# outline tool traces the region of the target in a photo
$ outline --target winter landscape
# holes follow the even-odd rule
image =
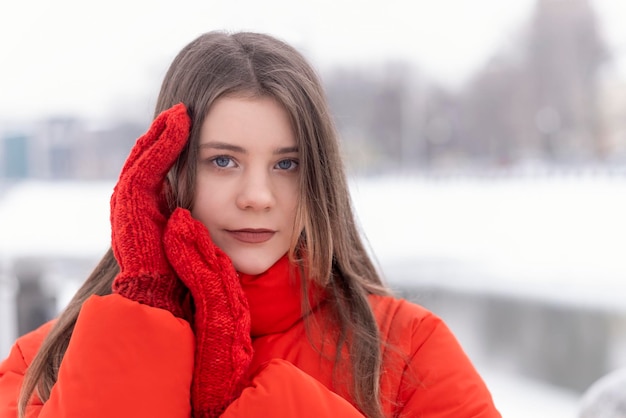
[[[165,2],[93,2],[32,0],[0,5],[0,54],[3,58],[0,81],[0,357],[4,357],[17,336],[59,313],[110,245],[109,197],[130,148],[151,122],[158,89],[169,62],[182,45],[206,30],[252,30],[271,33],[296,46],[319,69],[346,158],[354,207],[361,228],[388,284],[399,295],[427,307],[445,320],[487,382],[503,417],[580,418],[581,401],[591,385],[612,371],[626,370],[626,221],[626,33],[624,0],[446,0],[423,2],[218,1],[183,0],[175,7]]]

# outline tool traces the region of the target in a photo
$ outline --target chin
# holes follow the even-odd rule
[[[233,264],[237,272],[244,274],[251,275],[257,275],[263,273],[269,269],[277,260],[253,260],[249,259],[243,260],[237,260],[233,259]]]
[[[235,270],[240,273],[250,275],[258,275],[264,273],[286,254],[287,250],[285,252],[279,254],[273,250],[270,254],[259,252],[261,253],[250,252],[248,251],[236,254],[229,254]]]

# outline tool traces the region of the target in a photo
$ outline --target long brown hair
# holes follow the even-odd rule
[[[379,388],[382,362],[381,342],[376,321],[368,301],[368,295],[387,293],[362,241],[354,216],[336,132],[319,78],[305,58],[291,46],[269,35],[245,32],[235,33],[211,32],[200,36],[183,48],[174,59],[164,79],[156,105],[155,115],[182,101],[187,107],[192,119],[192,126],[188,143],[169,175],[176,205],[190,209],[193,202],[199,130],[212,104],[220,97],[231,96],[271,97],[278,101],[289,114],[300,152],[300,192],[297,221],[304,231],[289,253],[292,257],[298,248],[307,248],[303,252],[306,277],[327,289],[329,307],[338,329],[335,365],[339,364],[342,348],[347,348],[352,379],[351,393],[358,407],[369,417],[382,417]],[[93,294],[103,295],[111,292],[112,281],[120,270],[110,249],[57,320],[28,370],[19,400],[20,417],[24,416],[26,405],[36,389],[42,402],[48,399],[83,302]],[[307,294],[307,280],[303,280],[303,295]],[[308,298],[303,297],[304,305],[308,307]]]

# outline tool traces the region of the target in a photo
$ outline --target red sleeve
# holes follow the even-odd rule
[[[489,390],[453,334],[443,321],[435,315],[429,313],[413,324],[413,351],[403,375],[400,396],[402,401],[401,416],[406,417],[418,416],[424,418],[501,418],[500,414],[495,407]]]
[[[12,348],[9,355],[0,365],[0,418],[15,418],[18,416],[17,411],[17,401],[25,372],[27,367],[23,354],[19,346],[16,343]]]
[[[166,311],[139,304],[116,294],[102,297],[94,296],[85,302],[80,313],[69,345],[60,368],[57,382],[52,389],[50,399],[44,404],[35,401],[26,414],[28,418],[113,417],[120,418],[146,416],[154,418],[190,418],[190,388],[193,370],[194,344],[193,332],[186,321],[176,318]],[[7,359],[0,366],[0,418],[17,418],[16,405],[26,366],[19,349],[16,345]]]
[[[289,362],[279,359],[273,359],[256,375],[251,385],[243,391],[240,397],[229,406],[221,418],[257,417],[288,418],[293,417],[310,418],[331,417],[354,418],[363,418],[362,414],[346,400],[333,392],[321,383]]]

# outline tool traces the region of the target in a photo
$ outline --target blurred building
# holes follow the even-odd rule
[[[77,145],[88,136],[83,123],[77,119],[69,117],[65,118],[52,118],[45,121],[39,126],[31,138],[30,157],[32,178],[61,179],[70,178],[75,175],[77,162],[80,157]]]
[[[16,134],[14,133],[3,136],[0,144],[0,156],[2,163],[0,166],[3,170],[0,174],[3,178],[14,180],[27,178],[30,174],[29,153],[29,137],[24,134]]]
[[[5,131],[0,136],[0,180],[17,181],[25,179],[56,180],[78,179],[85,180],[115,179],[136,139],[144,132],[145,127],[138,124],[128,123],[121,123],[105,127],[90,127],[83,120],[71,117],[58,117],[47,119],[29,126]]]
[[[603,122],[602,124],[605,128],[603,133],[606,150],[606,154],[610,156],[609,161],[618,163],[626,161],[626,82],[616,77],[608,77],[603,80],[602,87],[600,91],[600,103],[602,107]]]

